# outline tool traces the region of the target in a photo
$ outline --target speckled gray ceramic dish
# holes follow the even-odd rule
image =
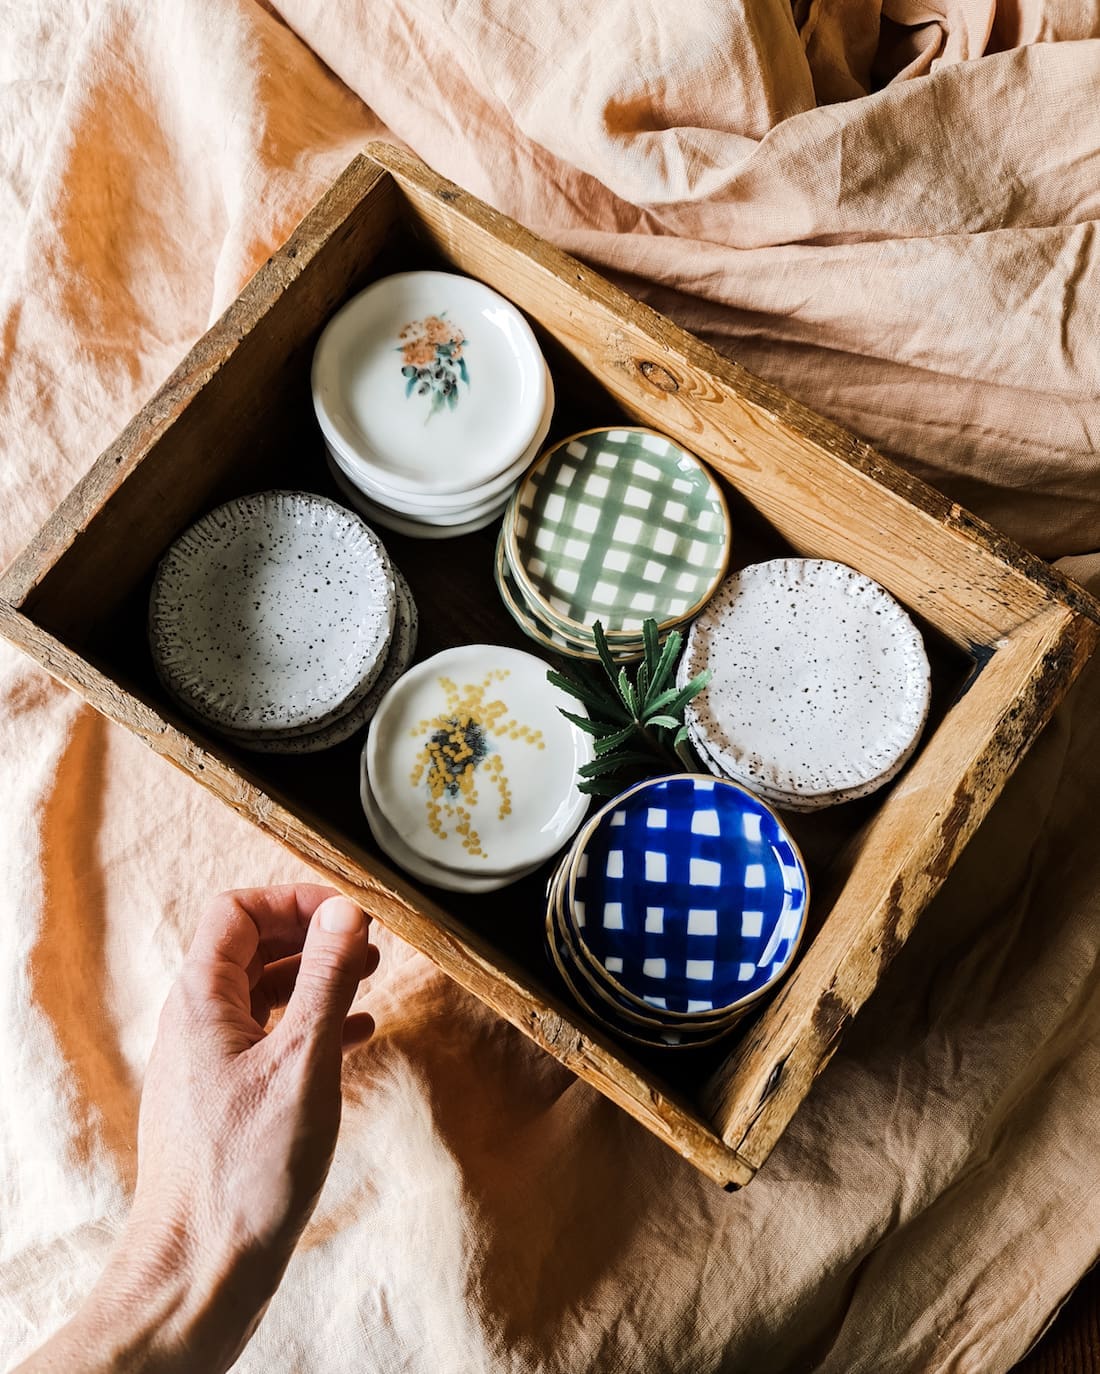
[[[390,643],[396,611],[396,592],[389,560],[379,539],[358,516],[334,502],[309,493],[276,490],[239,498],[215,509],[176,539],[158,568],[150,597],[149,636],[155,667],[164,686],[186,710],[218,729],[273,734],[320,729],[345,715],[363,700],[380,675]]]
[[[368,725],[386,692],[409,667],[415,654],[419,625],[418,610],[404,576],[394,566],[393,571],[397,596],[397,607],[391,646],[381,673],[363,700],[346,715],[319,731],[283,738],[236,737],[229,731],[221,732],[243,747],[256,752],[291,755],[316,753],[335,746],[350,738]]]
[[[878,583],[839,563],[813,559],[783,559],[750,566],[726,580],[693,625],[677,672],[679,686],[704,669],[712,670],[711,684],[686,708],[685,719],[700,756],[712,772],[735,780],[781,808],[810,810],[866,796],[895,777],[914,751],[928,714],[931,672],[920,634],[902,607]]]

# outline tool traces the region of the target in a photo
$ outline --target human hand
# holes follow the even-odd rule
[[[340,1116],[341,1049],[368,1039],[374,1023],[367,1013],[347,1014],[360,981],[378,965],[378,950],[368,943],[368,919],[353,903],[318,885],[232,891],[215,899],[202,918],[179,977],[164,1006],[144,1085],[138,1135],[138,1177],[133,1209],[122,1240],[81,1314],[22,1369],[30,1370],[224,1370],[232,1363],[258,1322],[316,1203],[332,1158]],[[274,1028],[264,1031],[273,1008],[287,1009]]]

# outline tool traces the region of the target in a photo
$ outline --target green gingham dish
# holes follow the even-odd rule
[[[564,656],[599,662],[599,655],[594,647],[583,646],[537,617],[524,600],[521,592],[514,582],[504,552],[504,537],[503,529],[497,540],[494,562],[494,579],[503,604],[524,634],[542,646]],[[611,649],[612,657],[618,662],[632,662],[641,656],[642,649]]]
[[[513,576],[528,603],[539,608],[543,619],[567,632],[587,638],[598,619],[609,634],[637,641],[645,618],[654,617],[663,630],[687,620],[705,604],[724,576],[729,557],[730,532],[728,511],[720,487],[700,461],[667,437],[645,429],[621,427],[584,432],[565,439],[545,452],[523,480],[507,513],[505,550]]]

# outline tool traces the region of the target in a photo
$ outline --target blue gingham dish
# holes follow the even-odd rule
[[[716,1029],[704,1032],[657,1023],[646,1025],[624,1013],[618,1014],[593,994],[592,984],[585,982],[576,962],[576,956],[549,912],[544,929],[544,948],[549,962],[555,967],[567,990],[583,1011],[621,1038],[658,1049],[691,1049],[713,1044],[729,1032],[730,1025],[724,1022]]]
[[[605,807],[577,841],[562,905],[579,950],[601,982],[648,1008],[675,1016],[723,1012],[754,1000],[787,972],[805,926],[809,883],[800,855],[776,816],[758,799],[734,783],[693,773],[657,779],[631,789]]]

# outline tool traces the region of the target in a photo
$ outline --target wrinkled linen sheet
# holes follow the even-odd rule
[[[733,0],[604,0],[599,6],[513,0],[347,0],[340,5],[242,0],[0,0],[0,419],[3,557],[11,555],[367,138],[389,133],[476,194],[604,269],[744,364],[844,423],[1085,582],[1100,573],[1099,407],[1100,11],[1072,0]],[[240,1369],[415,1371],[1004,1371],[1100,1252],[1100,999],[1096,995],[1100,913],[1100,672],[1089,672],[1031,754],[753,1185],[727,1196],[391,937],[366,1001],[379,1022],[375,1043],[348,1059],[340,1148],[320,1208]],[[127,1210],[140,1079],[161,1003],[204,899],[219,888],[306,877],[301,865],[11,650],[0,652],[2,794],[0,964],[0,1362],[30,1349],[70,1312],[93,1281]]]

